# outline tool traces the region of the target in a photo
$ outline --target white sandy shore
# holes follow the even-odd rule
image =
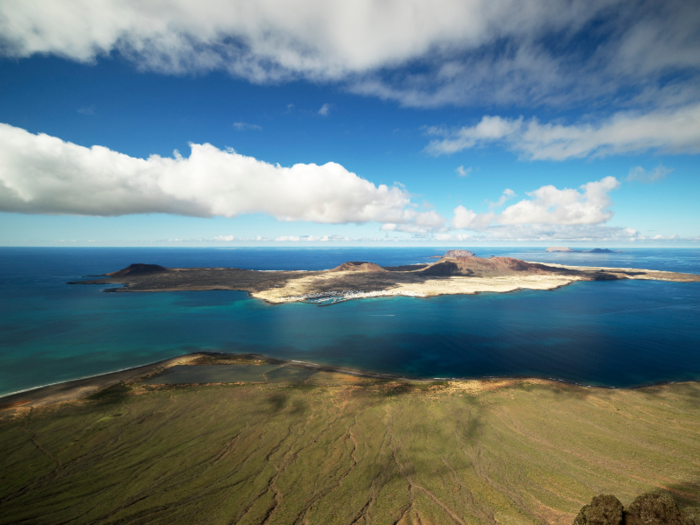
[[[369,298],[388,296],[429,297],[444,295],[490,293],[506,293],[522,289],[535,290],[552,290],[582,279],[578,276],[556,275],[532,275],[493,277],[484,278],[455,276],[450,278],[428,279],[419,283],[397,283],[390,288],[382,290],[304,293],[320,283],[333,278],[342,277],[345,272],[338,272],[334,274],[316,275],[290,281],[283,287],[253,293],[252,296],[275,304],[313,300],[324,297],[343,296],[343,300]]]

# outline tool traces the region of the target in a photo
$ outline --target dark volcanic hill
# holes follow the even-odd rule
[[[159,265],[139,263],[135,263],[121,270],[106,274],[107,275],[113,277],[123,277],[128,275],[132,276],[154,274],[161,273],[165,273],[169,271],[168,269]]]
[[[357,272],[385,272],[386,270],[380,266],[374,263],[369,262],[357,261],[352,261],[350,262],[346,262],[335,268],[330,270],[332,272],[350,271]]]
[[[532,274],[558,274],[575,273],[570,270],[546,266],[541,264],[528,262],[508,257],[481,258],[477,257],[459,257],[448,260],[444,259],[423,270],[422,274],[441,276],[462,275],[484,277],[510,275],[525,272]]]

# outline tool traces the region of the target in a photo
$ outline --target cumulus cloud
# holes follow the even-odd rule
[[[536,225],[554,225],[558,228],[572,226],[588,226],[606,223],[614,216],[611,208],[612,202],[608,193],[620,187],[620,182],[613,177],[607,177],[599,181],[590,182],[581,186],[580,191],[576,189],[559,189],[549,184],[526,194],[531,198],[522,200],[508,207],[498,214],[491,211],[485,214],[479,214],[460,205],[454,209],[454,216],[450,224],[455,229],[486,230],[495,226]],[[499,201],[515,196],[513,190],[506,190]],[[522,231],[522,228],[517,228],[513,231]]]
[[[487,228],[493,220],[494,214],[490,213],[486,214],[478,214],[471,210],[459,205],[454,210],[454,216],[450,224],[451,227],[457,229],[464,229],[481,230]]]
[[[551,0],[412,0],[408,6],[404,0],[349,2],[343,0],[283,2],[279,0],[233,1],[222,4],[219,0],[166,0],[155,3],[114,0],[54,0],[40,4],[25,0],[6,0],[0,4],[0,48],[5,55],[17,58],[46,53],[90,63],[102,56],[120,55],[143,69],[175,74],[220,70],[257,82],[273,82],[303,78],[315,81],[344,81],[352,91],[395,100],[410,106],[437,106],[447,104],[556,104],[640,92],[658,89],[671,79],[697,92],[697,75],[700,64],[700,11],[692,0],[594,0],[563,3]]]
[[[536,117],[526,121],[523,117],[513,119],[496,116],[485,116],[476,125],[455,130],[432,127],[427,129],[427,133],[444,137],[430,142],[425,151],[433,155],[449,154],[490,144],[500,144],[520,154],[522,158],[533,160],[565,160],[573,158],[600,157],[616,154],[625,154],[649,150],[654,150],[664,153],[680,153],[695,154],[700,153],[700,104],[680,108],[659,110],[642,114],[635,112],[620,112],[609,118],[597,123],[567,125],[555,123],[541,123]]]
[[[333,162],[324,165],[298,164],[288,167],[271,164],[227,150],[221,150],[209,144],[191,144],[191,155],[185,159],[177,151],[172,159],[154,155],[146,159],[136,158],[99,146],[87,148],[43,134],[36,135],[6,124],[0,124],[0,211],[9,212],[111,216],[142,213],[166,213],[205,217],[215,215],[229,217],[250,213],[265,213],[284,221],[311,221],[321,223],[363,223],[372,221],[396,224],[414,223],[422,227],[436,224],[435,212],[416,212],[406,189],[373,184]]]
[[[640,166],[631,168],[626,181],[635,181],[645,183],[651,183],[665,179],[667,175],[674,171],[673,169],[664,167],[663,165],[659,165],[657,168],[649,172]]]
[[[328,103],[324,103],[320,109],[319,108],[318,114],[322,116],[328,116],[332,107],[332,105]]]
[[[470,176],[473,170],[471,166],[465,169],[463,165],[461,165],[454,171],[461,177],[466,177]]]

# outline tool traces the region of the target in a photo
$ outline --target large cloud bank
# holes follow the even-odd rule
[[[227,150],[221,150],[209,144],[191,144],[191,155],[185,159],[177,153],[173,159],[154,155],[146,159],[135,158],[98,146],[87,148],[43,134],[36,135],[10,125],[0,124],[0,211],[9,212],[108,216],[144,213],[168,213],[203,217],[217,215],[229,217],[250,213],[265,213],[284,221],[311,221],[321,223],[362,223],[372,221],[395,224],[445,221],[431,213],[414,211],[407,190],[397,187],[377,186],[335,163],[322,165],[302,164],[286,167],[271,164]]]
[[[303,78],[318,81],[345,81],[350,89],[416,106],[482,103],[557,104],[603,97],[657,99],[661,91],[690,100],[698,93],[696,78],[700,64],[700,13],[694,0],[528,0],[328,0],[324,1],[240,0],[166,0],[151,2],[128,0],[6,0],[0,3],[0,48],[6,56],[25,57],[35,54],[52,54],[83,62],[116,53],[134,62],[139,68],[170,73],[184,73],[223,70],[258,83]]]

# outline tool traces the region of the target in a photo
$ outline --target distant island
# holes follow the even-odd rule
[[[246,291],[252,296],[273,304],[293,302],[313,302],[323,306],[347,300],[388,296],[429,297],[452,294],[474,294],[486,292],[505,293],[522,289],[539,290],[551,290],[579,281],[607,281],[625,279],[656,280],[683,282],[699,282],[700,275],[627,268],[581,267],[530,262],[508,257],[477,258],[472,252],[450,250],[435,263],[386,267],[365,261],[350,261],[330,270],[314,271],[262,271],[231,268],[168,268],[157,265],[139,263],[109,274],[104,274],[104,278],[72,282],[68,284],[123,284],[127,286],[107,290],[120,293],[131,292],[229,290]]]
[[[625,253],[620,251],[614,251],[607,249],[595,248],[591,250],[574,250],[567,247],[549,247],[544,251],[549,253],[560,252],[583,253],[595,253],[599,254],[606,253]]]
[[[455,249],[453,250],[449,250],[443,255],[438,255],[429,257],[432,258],[438,258],[438,259],[446,257],[448,258],[457,257],[477,257],[474,253],[470,251],[459,249]]]

